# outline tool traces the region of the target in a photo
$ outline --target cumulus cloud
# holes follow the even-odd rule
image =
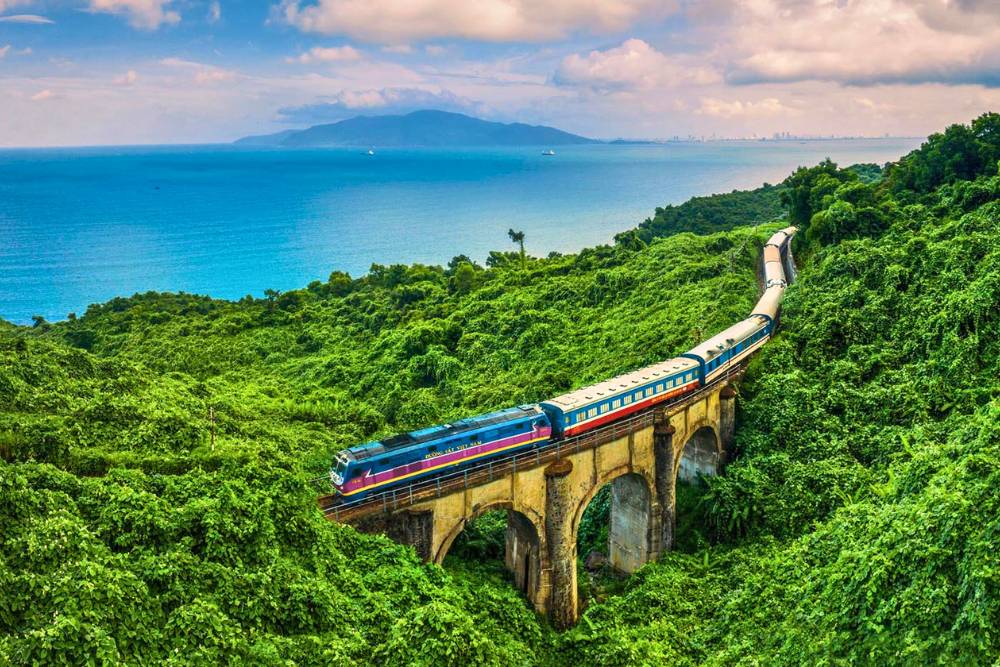
[[[124,15],[132,26],[140,29],[153,30],[165,24],[169,25],[178,23],[181,17],[179,13],[166,7],[173,0],[89,0],[89,10],[93,12]]]
[[[348,35],[363,40],[388,44],[447,37],[498,42],[537,41],[562,38],[574,31],[612,32],[626,29],[645,15],[662,16],[677,9],[677,0],[551,0],[544,2],[529,0],[324,0],[306,3],[302,0],[284,0],[278,10],[286,22],[304,31],[332,35]]]
[[[644,89],[681,83],[709,84],[719,80],[719,75],[707,68],[695,65],[686,65],[660,52],[643,40],[632,38],[616,47],[602,51],[594,50],[585,55],[573,54],[563,59],[553,78],[557,84],[571,86],[582,86],[605,91],[636,89]]]
[[[481,114],[485,110],[482,104],[470,99],[459,96],[447,90],[431,90],[415,88],[385,88],[381,89],[347,90],[313,104],[279,109],[279,120],[291,124],[306,125],[334,122],[365,113],[382,115],[403,114],[422,109],[433,109],[475,114]]]
[[[862,85],[897,83],[974,83],[1000,87],[1000,3],[986,0],[812,0],[733,0],[730,4],[732,28],[726,75],[729,82],[739,84],[817,80]]]
[[[304,53],[296,57],[286,58],[286,62],[293,63],[309,64],[320,62],[347,62],[360,60],[362,57],[362,53],[349,45],[335,47],[315,47]]]
[[[19,14],[17,15],[0,16],[0,22],[9,23],[32,24],[53,24],[54,21],[44,16],[29,14]]]
[[[765,98],[758,101],[743,101],[737,100],[729,101],[713,98],[703,98],[699,107],[695,110],[697,114],[726,119],[741,117],[766,117],[794,115],[798,114],[800,110],[784,105],[778,98]]]
[[[6,57],[11,48],[11,45],[7,44],[7,45],[0,47],[0,59],[2,59]]]
[[[55,95],[50,89],[46,89],[33,94],[30,98],[31,101],[38,102],[47,100],[52,99]]]
[[[221,8],[221,4],[217,0],[210,3],[207,19],[210,24],[214,24],[221,20],[222,13]]]
[[[159,61],[161,65],[170,68],[185,70],[192,72],[195,83],[205,85],[234,81],[238,78],[237,72],[212,65],[205,64],[173,57],[169,57]]]

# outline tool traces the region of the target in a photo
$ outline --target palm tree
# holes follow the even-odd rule
[[[520,255],[522,268],[524,268],[526,264],[526,257],[524,245],[525,239],[525,235],[523,231],[516,231],[511,228],[508,231],[508,235],[513,243],[519,244],[520,250]]]

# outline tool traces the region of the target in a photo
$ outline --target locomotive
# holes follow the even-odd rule
[[[763,249],[764,292],[748,317],[678,356],[535,404],[518,406],[394,436],[344,449],[336,454],[330,475],[335,491],[346,500],[359,500],[370,494],[499,457],[527,451],[567,437],[576,436],[668,400],[690,393],[713,382],[765,343],[773,333],[780,304],[787,283],[781,259],[783,250],[797,230],[791,226],[772,235]]]

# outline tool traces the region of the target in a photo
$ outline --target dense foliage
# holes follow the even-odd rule
[[[604,247],[542,260],[495,252],[492,270],[456,258],[449,267],[377,266],[357,281],[337,272],[303,290],[232,303],[188,295],[148,294],[112,301],[58,324],[0,330],[0,498],[0,654],[16,662],[234,662],[328,664],[523,664],[547,655],[548,635],[527,605],[493,568],[441,568],[417,564],[412,551],[325,522],[313,501],[334,450],[375,436],[532,400],[670,355],[745,313],[756,295],[754,268],[766,232],[743,231],[706,237],[678,236],[638,248]],[[496,531],[470,531],[455,551],[498,555]]]
[[[950,128],[895,164],[844,169],[828,162],[798,171],[780,186],[670,206],[611,246],[541,260],[497,251],[484,269],[459,256],[448,267],[378,266],[358,280],[338,272],[301,290],[233,303],[188,295],[149,294],[111,301],[61,323],[0,329],[0,662],[403,664],[904,664],[993,662],[1000,653],[1000,564],[995,546],[1000,502],[1000,191],[997,115],[986,115],[970,125]],[[803,229],[796,246],[801,280],[788,291],[781,334],[754,359],[741,390],[736,459],[721,476],[682,493],[680,550],[640,570],[616,595],[594,595],[578,628],[556,636],[530,611],[497,569],[473,562],[499,553],[502,518],[488,516],[459,542],[447,569],[419,564],[410,550],[327,523],[314,508],[314,485],[335,449],[377,435],[542,397],[671,355],[746,314],[756,294],[755,263],[770,227],[742,227],[702,237],[686,232],[773,219],[781,205]],[[589,551],[603,539],[599,501],[581,532],[581,545]]]

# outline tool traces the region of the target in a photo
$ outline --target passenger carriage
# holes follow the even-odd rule
[[[561,437],[576,435],[696,389],[700,379],[698,364],[690,359],[675,358],[586,387],[540,403],[541,407],[549,417],[555,434]]]

